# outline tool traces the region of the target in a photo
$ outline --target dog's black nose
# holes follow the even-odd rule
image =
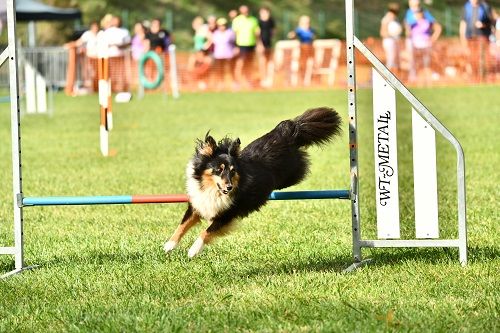
[[[226,187],[227,191],[231,191],[233,187],[232,185],[229,185]]]

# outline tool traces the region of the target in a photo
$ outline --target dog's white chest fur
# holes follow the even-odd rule
[[[232,200],[229,195],[222,195],[217,188],[202,189],[200,184],[197,180],[193,178],[193,174],[194,170],[191,162],[189,162],[186,169],[187,181],[187,192],[192,206],[200,215],[202,217],[207,220],[211,220],[219,213],[225,210],[231,206]]]

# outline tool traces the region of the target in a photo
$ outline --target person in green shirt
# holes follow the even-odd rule
[[[243,83],[245,78],[247,83],[252,81],[252,68],[256,46],[260,41],[259,34],[260,36],[260,30],[258,20],[254,17],[250,15],[248,6],[242,5],[239,9],[239,15],[233,19],[232,28],[236,35],[236,44],[238,51],[235,67],[235,77],[238,83]]]

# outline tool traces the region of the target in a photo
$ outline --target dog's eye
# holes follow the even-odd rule
[[[222,173],[222,169],[221,168],[217,168],[215,171],[217,175],[218,174]]]

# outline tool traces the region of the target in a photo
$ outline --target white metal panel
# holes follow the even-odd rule
[[[47,92],[46,94],[47,85],[45,80],[41,74],[37,72],[36,75],[36,90],[37,112],[40,113],[46,113],[47,111]]]
[[[25,63],[25,82],[26,104],[26,113],[36,113],[36,91],[35,72],[34,68],[28,63]]]
[[[377,232],[378,238],[400,238],[399,198],[398,183],[397,152],[396,109],[396,100],[395,91],[374,68],[372,69],[373,85],[373,112],[374,134],[375,174],[376,207],[377,213]]]
[[[435,131],[412,107],[412,126],[413,148],[414,189],[415,211],[415,226],[417,238],[439,238],[438,213],[437,181],[436,158],[436,150]]]

